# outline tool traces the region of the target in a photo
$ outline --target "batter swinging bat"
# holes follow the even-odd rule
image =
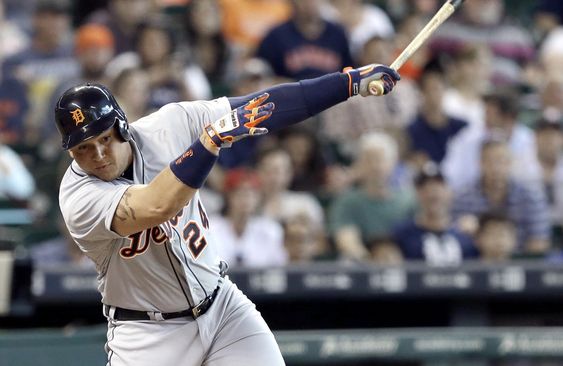
[[[433,17],[417,35],[401,53],[393,62],[390,67],[396,70],[400,69],[402,66],[420,47],[435,31],[438,27],[452,15],[456,9],[458,9],[464,0],[448,0],[437,12]],[[379,80],[374,80],[369,83],[369,90],[371,94],[378,96],[382,95],[384,91],[383,81]]]

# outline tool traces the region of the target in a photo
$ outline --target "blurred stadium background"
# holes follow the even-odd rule
[[[254,301],[274,331],[288,365],[458,365],[547,366],[563,364],[563,118],[563,2],[556,0],[466,0],[462,9],[401,69],[402,80],[391,95],[380,98],[354,98],[292,129],[253,140],[245,140],[223,155],[203,190],[206,207],[231,267],[231,278]],[[437,0],[1,0],[0,13],[0,366],[104,365],[105,326],[93,266],[69,239],[58,210],[58,182],[69,162],[53,123],[53,104],[65,88],[84,81],[100,82],[112,88],[131,122],[170,102],[246,94],[276,83],[307,78],[373,62],[389,64],[443,2]]]

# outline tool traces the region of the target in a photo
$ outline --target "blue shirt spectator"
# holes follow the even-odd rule
[[[330,72],[335,72],[352,65],[349,44],[344,29],[339,25],[327,21],[321,18],[319,5],[318,1],[294,1],[294,15],[291,20],[272,29],[262,41],[257,50],[257,56],[268,61],[277,75],[297,79],[304,79],[318,77]]]
[[[4,62],[2,71],[4,75],[13,75],[23,80],[28,81],[39,80],[47,78],[56,80],[67,77],[77,75],[79,70],[78,64],[73,57],[72,47],[65,45],[46,52],[42,50],[38,50],[30,48],[8,58]]]
[[[27,96],[27,88],[23,83],[14,78],[4,79],[0,79],[0,141],[9,145],[13,145],[22,142],[24,135],[24,121],[29,109],[29,102]]]
[[[78,64],[73,58],[73,51],[72,44],[68,41],[71,30],[70,26],[71,20],[70,9],[67,3],[63,1],[47,1],[43,0],[37,2],[32,21],[32,41],[28,48],[5,59],[2,70],[3,74],[17,77],[28,82],[46,79],[59,79],[69,77],[78,72]]]
[[[395,228],[393,235],[393,241],[401,250],[403,258],[407,260],[424,260],[427,264],[436,266],[459,265],[465,259],[477,257],[478,253],[471,237],[456,228],[450,213],[452,198],[452,192],[435,163],[429,162],[424,165],[414,179],[418,208],[415,218],[407,220]]]
[[[433,127],[421,113],[407,128],[407,132],[411,143],[410,147],[412,151],[425,153],[433,162],[440,163],[446,155],[447,144],[449,140],[465,127],[467,126],[467,122],[451,117],[446,117],[446,122],[443,127]]]
[[[446,154],[447,145],[450,139],[467,126],[467,122],[450,116],[444,113],[443,109],[444,97],[446,86],[445,77],[441,65],[437,59],[430,61],[426,64],[418,81],[421,93],[422,103],[420,104],[418,116],[411,122],[406,131],[410,141],[410,151],[423,157],[423,162],[432,161],[435,163],[441,163]]]
[[[423,260],[430,265],[459,265],[464,260],[478,257],[478,252],[470,236],[459,231],[458,229],[450,227],[443,231],[435,231],[427,229],[412,220],[403,224],[396,229],[392,239],[399,247],[405,260]]]

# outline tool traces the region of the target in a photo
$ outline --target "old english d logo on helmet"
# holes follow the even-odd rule
[[[84,122],[85,118],[84,114],[83,114],[81,109],[78,108],[70,112],[73,119],[77,126],[81,123]]]

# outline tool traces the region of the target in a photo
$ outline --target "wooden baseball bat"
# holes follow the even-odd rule
[[[393,62],[390,67],[396,70],[400,69],[402,66],[420,47],[435,31],[435,30],[453,14],[455,10],[459,8],[461,4],[464,0],[448,0],[437,12],[425,26],[409,44]],[[378,96],[384,93],[383,80],[375,80],[370,82],[368,88],[371,94]]]

